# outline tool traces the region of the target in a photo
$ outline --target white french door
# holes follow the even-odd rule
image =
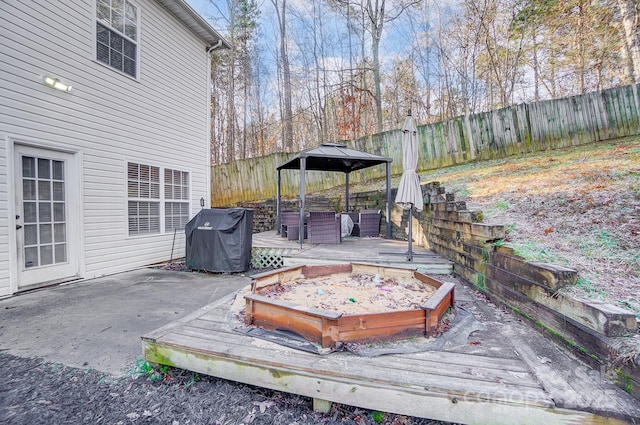
[[[76,277],[79,273],[79,261],[78,238],[70,232],[78,229],[78,216],[77,212],[80,207],[78,191],[72,183],[78,174],[73,154],[27,146],[15,145],[14,156],[15,164],[16,226],[18,290],[30,286]]]

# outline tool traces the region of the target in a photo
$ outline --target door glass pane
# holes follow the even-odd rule
[[[53,263],[53,249],[52,245],[43,245],[40,250],[41,264],[42,265],[48,265]]]
[[[40,227],[40,242],[41,244],[45,243],[51,243],[52,241],[52,228],[51,224],[41,224]]]
[[[56,180],[64,180],[64,162],[62,161],[52,161],[53,171],[53,179]]]
[[[41,200],[50,200],[51,198],[51,189],[50,184],[51,184],[49,180],[39,180],[38,183],[38,199]]]
[[[54,222],[58,222],[65,221],[65,211],[64,207],[66,205],[63,203],[54,203],[53,206],[53,216]]]
[[[51,179],[50,166],[51,161],[47,159],[38,158],[38,178],[41,179]]]
[[[65,199],[64,186],[64,182],[53,182],[53,200],[60,201],[64,201]]]
[[[54,227],[54,239],[55,243],[66,242],[66,226],[63,222],[62,224],[55,224]]]
[[[35,158],[31,157],[27,157],[23,156],[22,159],[22,163],[23,177],[35,178],[36,176],[35,163]]]
[[[23,180],[23,199],[26,200],[35,200],[37,195],[36,194],[36,184],[35,180]]]
[[[53,205],[49,202],[40,202],[39,205],[39,221],[42,222],[51,222],[52,216],[51,205]]]
[[[55,247],[55,263],[60,263],[65,262],[67,261],[66,250],[66,244],[62,243],[64,244],[56,244]]]
[[[38,248],[36,247],[28,247],[26,248],[25,249],[25,268],[27,268],[34,267],[39,265],[38,258]]]
[[[24,235],[25,245],[37,245],[38,241],[37,225],[25,225],[24,228]]]
[[[37,222],[37,203],[35,202],[24,202],[23,207],[24,205],[24,223],[33,223]]]

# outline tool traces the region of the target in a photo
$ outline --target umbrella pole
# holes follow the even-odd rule
[[[408,210],[409,214],[408,235],[408,254],[407,258],[408,262],[413,260],[412,245],[412,214],[413,204],[411,204],[411,208]]]

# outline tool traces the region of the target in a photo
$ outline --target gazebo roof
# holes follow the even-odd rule
[[[325,143],[320,146],[300,153],[290,160],[283,164],[277,167],[277,170],[288,169],[300,169],[300,162],[301,158],[306,158],[306,170],[321,171],[332,171],[348,173],[380,164],[393,162],[391,158],[375,155],[369,153],[348,148],[346,145],[334,143]]]

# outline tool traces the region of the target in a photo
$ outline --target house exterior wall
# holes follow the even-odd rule
[[[153,0],[134,0],[139,16],[138,79],[126,76],[95,60],[95,11],[93,1],[81,0],[58,2],[43,0],[24,2],[9,0],[0,3],[0,296],[15,292],[17,275],[14,195],[11,187],[13,152],[17,143],[62,150],[73,153],[79,168],[79,178],[72,184],[79,192],[77,223],[69,223],[81,247],[79,277],[90,278],[168,260],[173,250],[174,257],[184,255],[184,232],[178,231],[174,241],[174,232],[143,236],[128,236],[127,161],[190,172],[190,211],[193,216],[200,208],[200,197],[209,200],[209,158],[207,122],[208,104],[208,57],[205,43]],[[54,76],[73,87],[70,92],[60,92],[44,85],[41,78],[47,75]]]
[[[9,276],[10,264],[9,260],[8,213],[7,206],[8,204],[7,195],[8,185],[7,172],[6,149],[4,145],[0,139],[0,296],[9,293]],[[0,109],[3,102],[1,99],[4,95],[0,94]]]

